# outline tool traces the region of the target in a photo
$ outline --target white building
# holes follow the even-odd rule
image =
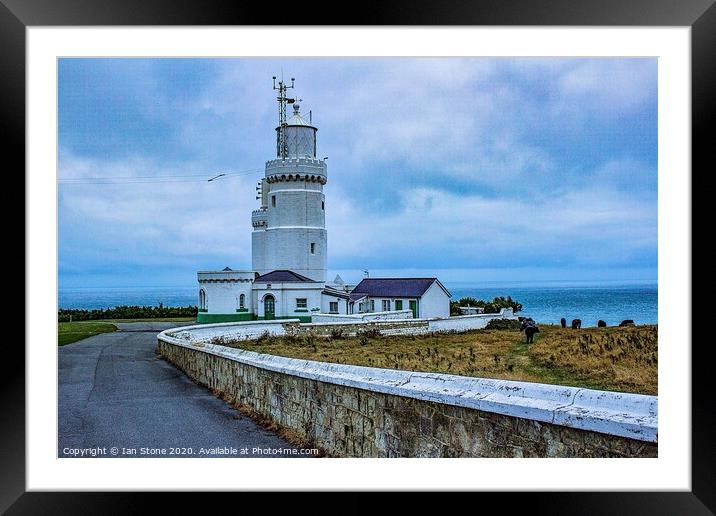
[[[413,313],[413,318],[450,317],[450,293],[437,278],[365,278],[349,294],[349,313],[381,312],[410,309]]]
[[[197,318],[197,322],[224,322],[248,320],[254,320],[254,312],[252,300],[253,294],[252,289],[256,274],[252,271],[234,271],[227,267],[220,271],[198,271],[198,281],[199,285],[198,300],[199,313]]]
[[[328,179],[326,161],[317,157],[317,128],[300,113],[300,106],[285,94],[293,85],[293,78],[290,86],[281,81],[273,87],[279,92],[279,125],[276,129],[276,158],[266,162],[264,179],[258,185],[260,207],[252,212],[252,271],[236,271],[227,267],[220,271],[198,271],[199,293],[199,307],[198,322],[222,322],[261,319],[296,318],[310,322],[312,312],[346,314],[359,311],[352,299],[353,293],[338,275],[332,283],[326,283],[327,263],[327,233],[325,227],[326,198],[322,190]],[[449,292],[433,277],[429,286],[416,297],[411,290],[399,300],[394,296],[387,298],[369,296],[367,304],[360,305],[360,311],[382,311],[374,306],[376,299],[381,307],[390,306],[393,311],[404,302],[404,310],[415,305],[415,317],[449,317]],[[293,114],[287,119],[286,106],[292,104]]]

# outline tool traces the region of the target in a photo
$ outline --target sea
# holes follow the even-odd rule
[[[637,324],[658,324],[658,286],[656,282],[646,281],[621,282],[567,281],[546,282],[445,283],[446,288],[451,292],[453,301],[469,296],[477,299],[490,300],[498,296],[510,296],[524,306],[519,315],[530,317],[543,324],[558,324],[563,316],[569,323],[573,319],[581,319],[583,327],[596,326],[599,319],[604,320],[609,326],[619,324],[622,320],[631,319]],[[60,308],[96,309],[109,308],[121,305],[156,306],[160,304],[167,307],[197,305],[197,289],[193,286],[163,287],[119,287],[63,288],[58,290],[58,304]]]

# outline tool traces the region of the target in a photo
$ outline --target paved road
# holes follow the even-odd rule
[[[120,449],[119,456],[132,456],[121,452],[122,448],[137,450],[137,456],[150,456],[140,454],[140,448],[167,449],[192,447],[194,457],[219,456],[278,456],[259,453],[253,449],[294,449],[291,445],[273,433],[268,431],[191,381],[180,371],[154,354],[157,332],[180,323],[119,323],[120,331],[99,335],[59,348],[59,381],[58,452],[60,457],[74,456],[69,449],[105,448],[109,457],[112,446]],[[201,447],[217,452],[199,456]],[[238,455],[225,450],[232,447],[238,451]],[[241,448],[248,448],[248,455],[241,455]]]

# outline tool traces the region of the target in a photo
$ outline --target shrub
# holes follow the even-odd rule
[[[227,344],[227,339],[222,335],[220,336],[215,336],[210,340],[210,344],[217,345],[222,345],[222,346]]]
[[[260,334],[256,340],[257,344],[264,344],[269,345],[274,343],[275,341],[275,337],[270,332],[266,330],[261,335]]]
[[[491,301],[478,300],[471,297],[466,297],[462,298],[458,301],[450,301],[450,315],[460,315],[459,307],[464,306],[479,307],[484,308],[484,313],[499,313],[504,308],[512,308],[514,313],[516,313],[522,310],[522,304],[512,299],[511,296],[501,297],[496,297]]]
[[[357,336],[361,337],[370,338],[375,338],[380,337],[381,334],[379,329],[374,327],[370,327],[365,329],[357,331]]]
[[[304,335],[303,340],[303,345],[316,348],[316,338],[313,334],[309,333],[308,333]]]
[[[493,330],[520,330],[521,325],[519,320],[514,319],[492,319],[487,323],[486,329]]]
[[[285,343],[291,344],[295,344],[299,343],[301,339],[300,338],[296,333],[286,333],[282,338]]]
[[[164,307],[161,303],[157,306],[129,306],[123,305],[105,309],[58,309],[58,322],[69,322],[70,318],[74,321],[83,321],[103,319],[136,319],[140,318],[144,319],[161,318],[188,317],[196,317],[199,309],[195,306],[177,307]]]

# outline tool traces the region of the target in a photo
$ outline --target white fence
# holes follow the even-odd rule
[[[477,329],[482,329],[486,327],[490,320],[498,319],[517,320],[518,318],[510,307],[502,310],[497,314],[478,314],[428,320],[429,323],[428,328],[428,332],[457,331],[465,331]]]

